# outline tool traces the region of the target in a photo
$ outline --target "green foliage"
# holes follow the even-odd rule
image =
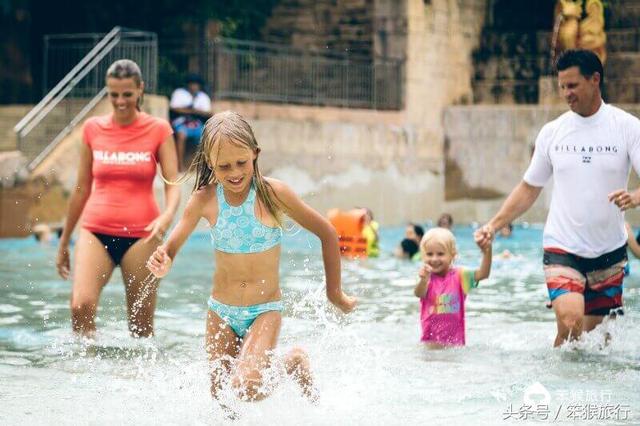
[[[259,31],[270,14],[277,0],[258,0],[250,2],[239,0],[94,0],[65,0],[63,8],[57,1],[45,0],[30,0],[30,10],[35,22],[43,29],[42,34],[50,33],[89,32],[104,32],[117,25],[144,30],[157,32],[160,38],[179,37],[183,25],[201,24],[210,20],[220,21],[223,34],[229,37],[255,39],[259,37]],[[34,27],[35,32],[40,28]]]

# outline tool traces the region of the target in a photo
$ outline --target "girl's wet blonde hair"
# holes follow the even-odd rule
[[[257,157],[260,151],[257,141],[249,124],[240,114],[232,111],[225,111],[216,114],[209,118],[205,124],[201,140],[188,171],[188,175],[195,172],[196,178],[194,186],[194,192],[212,183],[217,183],[214,172],[213,162],[217,156],[222,141],[227,141],[238,146],[249,148],[257,156],[253,161],[254,174],[253,178],[258,198],[276,220],[278,224],[282,227],[282,213],[281,202],[272,187],[261,174],[257,162]]]
[[[420,250],[423,255],[426,251],[426,245],[431,242],[435,242],[440,244],[444,246],[445,250],[450,254],[452,258],[455,258],[457,254],[456,242],[453,233],[448,229],[439,227],[435,227],[428,230],[424,235],[420,243]]]

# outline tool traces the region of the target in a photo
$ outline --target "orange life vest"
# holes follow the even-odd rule
[[[339,238],[340,254],[349,258],[367,258],[367,241],[362,234],[366,213],[364,209],[355,209],[347,211],[342,211],[338,209],[331,209],[328,213],[329,220],[336,230],[338,234]]]

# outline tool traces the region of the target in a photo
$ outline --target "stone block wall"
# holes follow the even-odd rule
[[[426,3],[421,0],[408,0],[408,33],[406,92],[406,118],[408,123],[415,124],[420,132],[424,133],[423,139],[437,150],[442,153],[444,138],[442,120],[444,109],[450,105],[470,102],[472,97],[471,78],[473,71],[471,52],[477,45],[485,14],[485,0],[436,0]]]
[[[606,2],[608,5],[610,10],[605,17],[609,20],[607,23],[609,28],[637,28],[640,22],[640,0],[609,0]]]
[[[536,104],[546,95],[539,90],[538,80],[554,73],[551,55],[554,1],[544,0],[533,2],[526,0],[489,0],[488,11],[489,21],[481,36],[480,45],[473,55],[475,72],[473,80],[474,102],[482,104]],[[605,13],[607,41],[607,60],[605,64],[605,94],[607,101],[618,103],[640,103],[640,80],[637,73],[640,68],[640,0],[614,0],[606,2]],[[524,16],[527,10],[533,17],[538,19],[527,20]]]
[[[372,56],[373,44],[374,0],[282,0],[277,4],[262,31],[265,41],[305,48],[314,48],[320,50],[327,49],[332,51],[347,52],[368,57]]]
[[[17,149],[17,140],[15,132],[13,130],[14,126],[32,109],[33,105],[4,105],[0,107],[0,151],[9,151]]]
[[[390,58],[402,60],[406,60],[407,50],[407,34],[408,30],[407,1],[387,0],[375,0],[374,12],[373,35],[373,54],[374,58]]]
[[[312,206],[324,214],[330,208],[371,207],[380,223],[391,224],[437,217],[441,206],[438,200],[443,200],[444,177],[441,171],[442,154],[436,145],[425,139],[418,126],[406,123],[404,113],[322,107],[311,107],[257,103],[219,101],[214,104],[215,111],[231,109],[237,111],[247,118],[262,149],[259,162],[262,174],[284,180]],[[35,172],[47,181],[59,181],[69,191],[76,179],[77,151],[81,135],[79,125],[38,168]],[[145,102],[148,107],[154,106],[158,111],[166,106],[167,99],[146,97]],[[185,182],[182,186],[182,208],[190,195],[191,185]],[[164,183],[157,178],[154,186],[158,199],[162,200]],[[109,111],[110,106],[102,102],[93,114]]]
[[[440,165],[442,156],[435,145],[424,139],[424,135],[417,126],[406,123],[403,112],[348,109],[220,101],[215,104],[216,111],[228,109],[238,111],[248,120],[262,149],[259,162],[263,175],[281,179],[288,184],[307,202],[323,214],[330,208],[351,208],[355,206],[366,206],[373,210],[377,220],[385,224],[397,224],[407,221],[435,217],[440,213],[439,201],[443,196],[444,181]]]

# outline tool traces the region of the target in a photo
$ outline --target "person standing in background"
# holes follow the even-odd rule
[[[211,115],[211,99],[203,90],[204,82],[197,74],[189,74],[186,80],[186,86],[174,90],[171,97],[170,104],[171,125],[175,132],[176,145],[179,170],[182,171],[187,163],[185,156],[186,152],[187,142],[197,145],[200,141],[203,130],[204,123]]]

